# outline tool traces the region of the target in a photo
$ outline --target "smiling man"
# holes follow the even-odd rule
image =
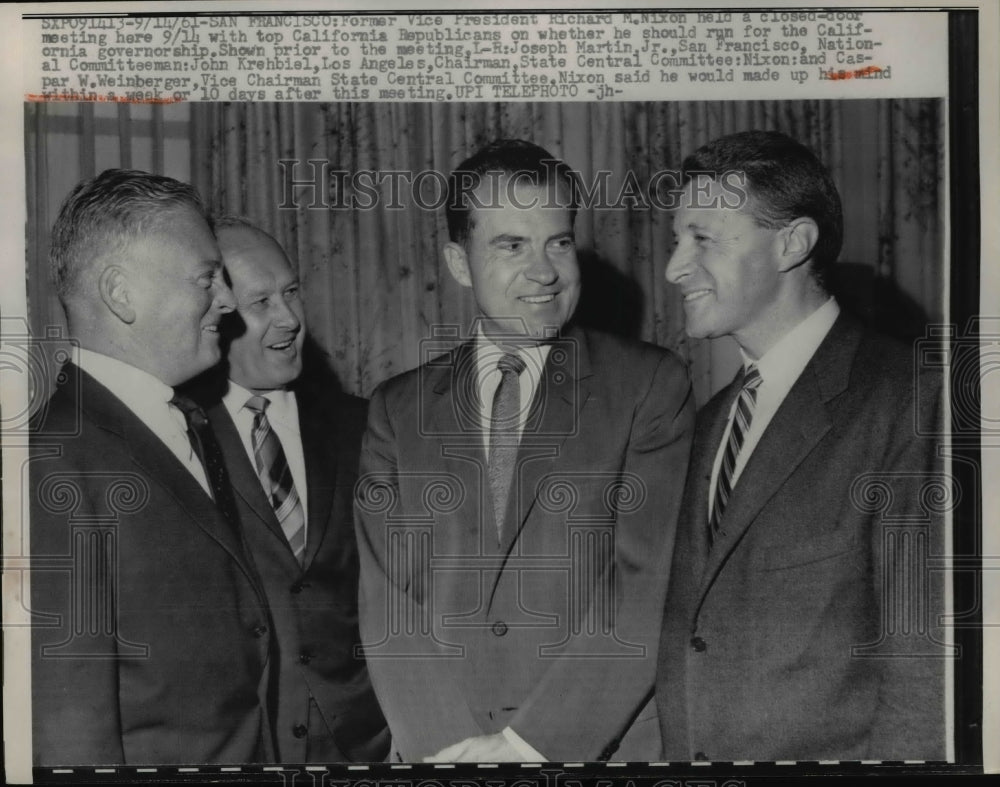
[[[221,360],[219,322],[235,305],[223,278],[219,249],[196,192],[186,183],[140,171],[108,170],[76,187],[65,201],[53,228],[50,258],[53,277],[76,349],[60,375],[60,386],[33,422],[30,474],[31,555],[35,564],[49,567],[31,574],[31,609],[37,616],[32,639],[33,746],[37,765],[84,765],[258,762],[274,759],[265,704],[268,656],[257,631],[268,622],[267,602],[239,536],[231,490],[212,433],[201,412],[173,389]]]
[[[734,337],[742,353],[743,369],[699,413],[663,623],[656,694],[666,760],[795,760],[942,759],[945,755],[945,635],[940,628],[944,573],[930,570],[925,558],[943,553],[943,507],[929,499],[948,487],[936,458],[936,440],[920,436],[920,429],[939,424],[940,381],[916,367],[914,350],[869,332],[841,309],[826,287],[842,243],[841,201],[830,176],[811,151],[780,133],[749,131],[714,140],[684,161],[684,201],[673,217],[677,244],[665,274],[682,291],[687,333],[696,338]],[[743,199],[733,203],[737,183]]]
[[[271,611],[271,625],[260,636],[270,645],[272,677],[269,706],[278,762],[297,763],[383,760],[388,752],[388,730],[373,693],[362,653],[358,652],[357,601],[358,564],[352,506],[366,402],[343,394],[332,385],[323,388],[303,383],[303,355],[306,327],[298,274],[277,242],[268,234],[241,219],[220,219],[215,228],[225,267],[236,301],[236,311],[222,324],[228,344],[228,385],[221,402],[208,410],[230,472],[243,533],[263,583]]]
[[[568,167],[536,144],[501,139],[460,164],[450,177],[447,218],[450,238],[442,253],[452,277],[473,296],[479,315],[467,343],[381,385],[374,394],[363,449],[357,508],[361,562],[361,628],[374,686],[390,726],[397,758],[414,761],[544,761],[655,758],[659,743],[651,697],[657,633],[693,419],[688,375],[676,357],[660,348],[575,327],[570,323],[582,289],[574,233],[574,183]]]

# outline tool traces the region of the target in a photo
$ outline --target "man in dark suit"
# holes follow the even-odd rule
[[[443,256],[455,281],[471,290],[480,313],[471,340],[380,386],[373,396],[363,450],[357,509],[361,560],[361,629],[372,678],[401,759],[447,761],[529,761],[609,758],[650,759],[656,754],[655,717],[642,711],[652,689],[657,632],[693,418],[689,380],[679,360],[663,349],[568,326],[579,298],[580,278],[575,248],[573,186],[567,166],[528,142],[501,140],[460,164],[449,180],[448,220],[450,239]]]
[[[951,652],[940,626],[944,577],[930,570],[928,559],[943,553],[943,516],[948,489],[936,459],[936,441],[919,435],[937,430],[941,382],[915,370],[913,350],[868,332],[841,310],[824,285],[843,238],[840,200],[830,176],[811,152],[782,134],[754,131],[723,137],[698,150],[684,162],[685,188],[674,221],[677,245],[666,270],[667,280],[681,288],[689,335],[699,338],[733,336],[742,352],[743,368],[699,413],[665,610],[656,693],[666,759],[677,760],[764,760],[944,759],[945,755],[945,657]]]
[[[273,631],[271,710],[279,762],[291,763],[384,760],[388,750],[388,731],[371,687],[362,653],[354,653],[359,640],[357,617],[358,561],[353,522],[353,493],[367,408],[364,400],[342,394],[331,382],[324,388],[301,381],[306,330],[298,275],[272,236],[239,219],[222,219],[216,226],[216,235],[238,309],[222,323],[228,343],[228,388],[208,413],[225,456],[245,536],[268,597]]]
[[[202,414],[172,389],[220,361],[218,322],[235,304],[223,278],[219,250],[197,195],[188,184],[138,171],[110,170],[77,186],[65,202],[53,228],[51,269],[76,347],[56,392],[33,424],[30,470],[32,657],[34,763],[41,765],[224,763],[273,760],[271,737],[264,706],[267,689],[268,614],[264,591],[244,550],[221,458]]]

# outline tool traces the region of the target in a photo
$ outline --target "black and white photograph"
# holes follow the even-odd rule
[[[904,76],[908,63],[866,54],[865,15],[839,5],[812,52],[815,14],[603,9],[591,13],[474,8],[476,21],[373,11],[330,9],[256,15],[154,5],[109,18],[94,8],[29,11],[49,54],[21,100],[23,203],[23,305],[6,299],[3,326],[5,755],[35,782],[206,780],[524,781],[533,785],[570,776],[741,784],[776,774],[878,776],[982,774],[992,761],[983,635],[996,617],[991,595],[986,377],[979,354],[990,336],[980,202],[993,195],[976,82],[981,11],[940,11],[940,79],[922,91]],[[142,45],[162,41],[207,69],[212,50],[253,70],[198,73],[140,66]],[[755,84],[782,78],[789,95]],[[396,26],[389,46],[370,32]],[[917,31],[919,12],[894,12]],[[487,76],[499,70],[518,94]]]

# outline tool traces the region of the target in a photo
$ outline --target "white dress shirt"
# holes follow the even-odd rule
[[[184,414],[169,403],[174,395],[174,390],[151,374],[117,359],[83,348],[74,348],[73,362],[111,392],[155,434],[190,472],[211,498],[212,493],[203,465],[191,446]]]
[[[832,297],[784,336],[758,360],[754,361],[741,350],[745,369],[754,363],[761,376],[750,426],[744,437],[743,445],[736,459],[732,482],[733,488],[772,418],[832,327],[839,314],[839,306]],[[738,395],[730,408],[727,426],[717,451],[712,473],[709,498],[707,502],[709,519],[712,514],[718,477],[739,399]]]
[[[265,413],[271,428],[278,438],[289,466],[294,484],[305,514],[308,514],[306,473],[303,444],[300,429],[297,401],[294,392],[278,389],[260,395],[270,402]],[[252,467],[256,470],[252,438],[252,429],[255,413],[244,405],[255,393],[229,380],[228,389],[222,400],[236,427]]]

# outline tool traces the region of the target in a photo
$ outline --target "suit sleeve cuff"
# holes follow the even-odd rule
[[[511,745],[523,758],[523,762],[547,762],[547,758],[522,739],[511,727],[507,726],[500,732]]]

